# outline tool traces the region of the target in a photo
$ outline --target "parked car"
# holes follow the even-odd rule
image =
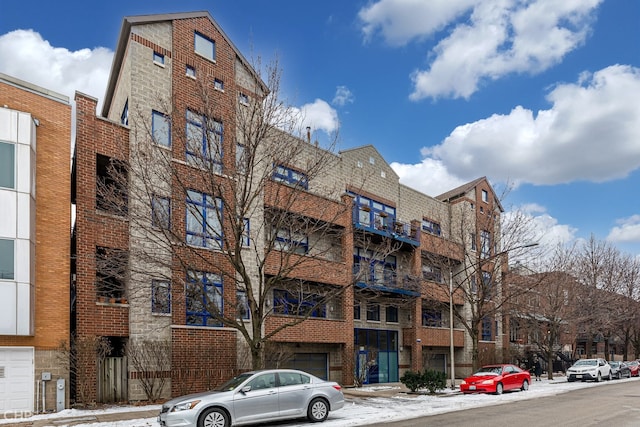
[[[326,381],[304,372],[296,370],[275,369],[248,372],[231,379],[216,389],[211,391],[188,395],[173,399],[163,404],[158,419],[161,426],[227,427],[280,420],[306,417],[313,422],[320,422],[325,420],[330,412],[342,408],[344,404],[344,396],[340,386],[336,382]]]
[[[635,361],[629,361],[625,362],[629,367],[631,372],[631,376],[634,377],[640,376],[640,361],[639,363],[636,359]]]
[[[616,361],[610,361],[609,364],[611,368],[612,377],[617,379],[626,378],[631,378],[631,371],[629,366],[626,362]]]
[[[612,378],[611,368],[609,364],[605,359],[599,358],[594,358],[592,359],[580,359],[573,364],[567,371],[567,378],[568,382],[593,380],[599,382],[604,378],[611,380]]]
[[[483,367],[478,371],[472,375],[464,379],[460,385],[460,391],[464,393],[487,393],[502,394],[503,391],[516,390],[520,390],[524,391],[528,390],[531,380],[531,376],[529,372],[511,364],[502,364],[498,365],[488,365]]]

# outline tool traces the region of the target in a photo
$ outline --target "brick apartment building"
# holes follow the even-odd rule
[[[0,384],[0,413],[17,414],[21,411],[50,410],[57,407],[56,388],[59,380],[63,380],[66,391],[69,379],[69,366],[66,353],[60,350],[62,341],[68,342],[70,335],[70,259],[71,202],[70,204],[71,108],[67,97],[10,76],[0,74]],[[60,403],[65,407],[68,391]]]
[[[449,325],[448,278],[459,274],[478,252],[495,253],[499,237],[497,225],[503,210],[486,178],[480,178],[435,198],[399,183],[399,177],[370,144],[329,155],[308,138],[297,138],[275,131],[263,141],[269,148],[289,145],[300,151],[283,161],[282,148],[273,164],[254,167],[273,168],[245,219],[245,230],[231,230],[234,218],[207,222],[206,217],[240,202],[228,186],[236,185],[245,148],[240,130],[248,116],[243,113],[267,94],[267,86],[207,11],[124,18],[102,111],[96,116],[97,99],[77,92],[77,128],[72,197],[76,210],[73,244],[74,333],[78,341],[101,339],[103,353],[81,353],[74,393],[92,401],[145,400],[142,380],[148,376],[165,378],[162,397],[206,389],[239,370],[248,369],[246,338],[227,324],[195,302],[190,292],[194,285],[211,291],[218,314],[231,313],[241,322],[250,322],[253,316],[264,315],[263,334],[275,333],[268,343],[287,356],[278,360],[272,350],[265,364],[300,368],[346,385],[353,385],[366,365],[365,383],[398,382],[404,371],[431,368],[446,371],[450,368],[450,333],[452,329],[457,376],[471,371],[470,337],[459,324]],[[279,277],[288,259],[306,263],[287,270],[286,277],[315,291],[296,294],[275,283],[257,305],[247,303],[247,289],[241,289],[240,283],[268,283],[259,279]],[[170,345],[170,366],[153,366],[148,372],[135,364],[129,349],[146,341]],[[504,342],[501,319],[491,319],[483,330],[482,347],[500,353]],[[324,227],[325,234],[294,232],[271,223],[283,212],[310,227]],[[217,134],[218,152],[206,145],[194,149],[206,152],[206,165],[199,164],[189,137],[203,138],[205,131]],[[305,303],[314,307],[307,319],[284,329],[277,329],[296,317]],[[233,245],[240,255],[246,278],[235,271],[228,247]],[[311,174],[309,163],[320,156],[326,156],[328,166],[320,174]],[[469,309],[460,293],[454,294],[451,306],[460,314]],[[213,165],[218,168],[211,184],[202,170]],[[169,229],[174,233],[166,246],[156,237]],[[330,289],[336,296],[316,304],[315,295],[327,295]],[[147,183],[152,187],[154,197],[139,196]],[[160,167],[159,157],[168,158],[171,170]],[[158,167],[146,182],[141,178],[152,166]],[[276,248],[262,259],[251,255]],[[207,97],[201,97],[203,86],[212,86]],[[149,227],[134,219],[147,216]],[[301,193],[301,197],[286,199],[291,192]],[[163,257],[168,263],[153,262]]]

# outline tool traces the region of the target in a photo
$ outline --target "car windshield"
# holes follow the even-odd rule
[[[214,390],[217,391],[230,391],[234,389],[254,374],[252,373],[243,373],[229,380]]]
[[[500,366],[486,366],[488,367],[483,367],[473,375],[482,375],[493,374],[498,375],[502,373],[502,367]]]
[[[608,363],[612,366],[611,367],[617,368],[620,364],[620,362],[610,362]]]
[[[580,360],[576,362],[574,366],[597,366],[598,364],[597,360]]]

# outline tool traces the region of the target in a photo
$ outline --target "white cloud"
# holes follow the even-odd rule
[[[340,106],[343,106],[349,103],[354,103],[354,96],[352,92],[345,86],[339,86],[336,88],[336,92],[332,101],[332,104]]]
[[[628,66],[616,65],[581,77],[579,83],[558,85],[547,96],[553,107],[535,113],[520,106],[516,107],[507,115],[496,114],[484,119],[457,127],[440,145],[422,149],[424,160],[416,165],[396,165],[396,171],[411,171],[410,176],[416,181],[433,174],[432,167],[437,164],[437,173],[442,174],[440,168],[446,168],[446,174],[468,181],[491,171],[490,179],[494,182],[525,183],[548,185],[582,180],[600,182],[621,178],[640,167],[640,102],[640,69]]]
[[[113,56],[113,51],[102,47],[72,51],[65,48],[55,47],[42,38],[40,34],[31,30],[16,30],[0,36],[0,72],[40,86],[68,96],[72,102],[76,90],[80,91],[100,99],[104,97],[105,90]]]
[[[640,243],[640,215],[634,215],[630,217],[618,220],[617,222],[619,225],[612,228],[607,238],[608,241],[619,243]]]
[[[308,126],[311,127],[312,131],[321,130],[328,134],[337,131],[339,124],[337,111],[333,108],[325,101],[321,99],[316,99],[313,103],[307,104],[300,107],[300,111],[303,122],[303,128]]]
[[[395,162],[389,164],[399,177],[401,182],[406,185],[434,197],[459,186],[465,183],[466,181],[449,173],[442,161],[429,158],[424,158],[420,164],[403,164]]]
[[[481,0],[380,0],[360,10],[358,16],[363,25],[362,30],[365,39],[370,40],[379,30],[387,42],[393,45],[402,45],[413,39],[426,37],[443,28]]]
[[[416,100],[431,97],[469,98],[486,80],[495,80],[512,73],[535,73],[545,70],[561,61],[564,56],[582,44],[589,33],[593,12],[603,0],[497,0],[493,1],[465,0],[422,1],[418,0],[381,0],[362,9],[359,13],[365,38],[369,39],[379,30],[389,44],[402,45],[412,40],[435,35],[437,31],[446,30],[448,36],[439,41],[429,54],[430,64],[427,70],[417,69],[410,75],[414,85],[410,98]],[[470,15],[468,19],[459,19],[466,14]]]
[[[546,208],[540,205],[532,203],[522,206],[518,208],[522,213],[530,218],[534,237],[533,241],[539,242],[541,246],[552,248],[559,244],[567,244],[573,242],[576,238],[577,229],[567,224],[560,224],[557,219],[553,217],[547,212]],[[508,212],[504,214],[508,217]]]

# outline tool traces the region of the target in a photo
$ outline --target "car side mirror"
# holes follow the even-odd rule
[[[251,391],[252,387],[249,385],[245,386],[239,391],[244,394],[250,391]]]

